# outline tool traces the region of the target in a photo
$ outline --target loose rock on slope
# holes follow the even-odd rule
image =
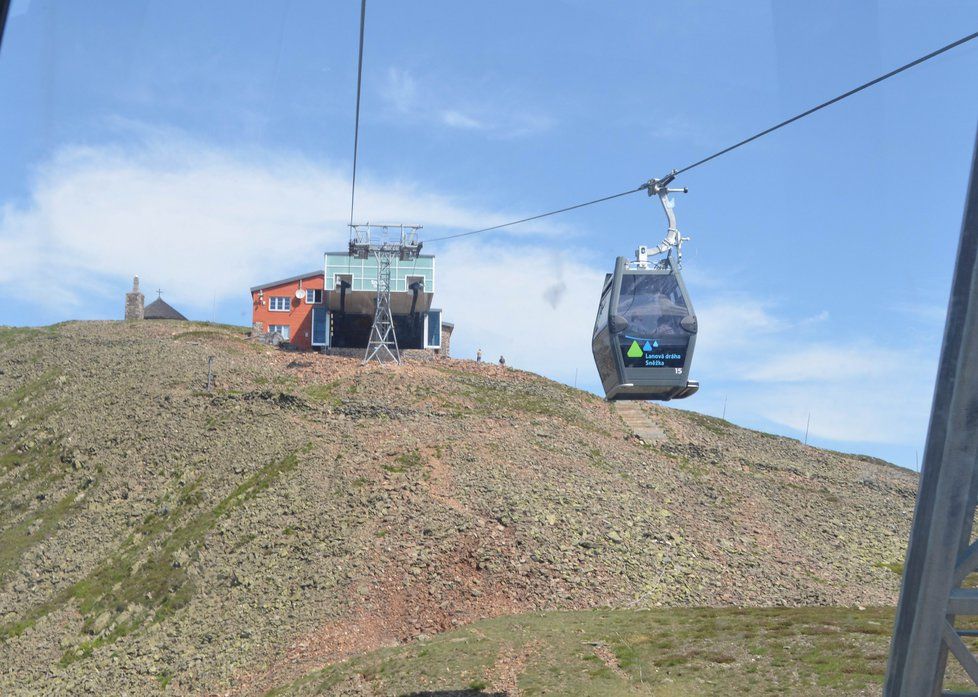
[[[917,475],[872,459],[827,452],[676,409],[641,405],[669,437],[654,446],[639,442],[606,403],[589,394],[508,368],[447,359],[392,368],[321,355],[296,356],[251,342],[234,329],[190,324],[85,322],[34,330],[0,329],[0,694],[73,693],[142,693],[259,692],[339,657],[433,633],[483,617],[541,609],[686,605],[877,605],[895,602]],[[215,355],[217,389],[205,392],[207,358]]]

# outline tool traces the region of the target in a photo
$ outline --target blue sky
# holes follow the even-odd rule
[[[359,2],[65,2],[13,0],[0,67],[0,324],[43,324],[71,318],[118,318],[127,284],[134,272],[191,317],[246,324],[250,316],[248,286],[319,266],[323,250],[344,246],[348,205]],[[477,228],[635,187],[978,28],[978,5],[971,2],[672,3],[567,1],[470,3],[368,1],[357,219],[421,222],[428,237]],[[978,111],[978,41],[683,176],[691,192],[676,203],[680,227],[692,239],[686,250],[687,281],[700,317],[701,332],[693,372],[704,388],[682,407],[726,416],[739,424],[799,437],[811,412],[811,443],[870,453],[910,467],[923,442]],[[615,257],[662,238],[665,221],[656,201],[637,195],[487,236],[429,246],[438,256],[438,302],[457,325],[456,355],[505,354],[509,363],[591,389],[598,388],[588,343],[601,279]]]

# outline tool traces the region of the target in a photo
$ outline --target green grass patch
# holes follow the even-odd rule
[[[404,467],[420,467],[423,463],[423,459],[419,451],[415,450],[399,455],[395,460]]]
[[[342,384],[342,380],[336,380],[326,384],[316,384],[308,386],[305,391],[309,398],[315,401],[333,406],[337,406],[342,402],[338,392],[338,387]]]
[[[58,525],[68,514],[75,502],[77,492],[72,492],[49,506],[42,508],[14,524],[0,531],[0,583],[6,580],[9,574],[16,569],[23,554],[33,545],[47,538],[56,530]]]
[[[480,691],[501,656],[522,656],[517,681],[521,694],[669,695],[712,694],[709,685],[722,686],[723,694],[756,694],[760,685],[777,685],[779,694],[847,695],[864,691],[877,692],[883,677],[891,627],[892,609],[810,608],[667,608],[651,610],[602,610],[540,613],[487,620],[438,636],[429,641],[375,651],[313,673],[275,690],[274,694],[319,694],[357,675],[369,678],[373,690],[379,694],[402,694]],[[596,653],[597,647],[608,647],[618,666],[609,665]]]
[[[571,403],[579,400],[568,400],[568,388],[541,380],[522,382],[507,380],[496,380],[467,371],[443,366],[434,366],[436,370],[452,379],[452,394],[472,403],[472,408],[462,408],[458,402],[453,400],[441,400],[440,406],[452,412],[455,417],[468,415],[495,416],[508,413],[559,418],[572,423],[586,430],[605,434],[609,433],[596,426],[589,417]]]
[[[603,452],[601,450],[594,448],[589,448],[588,453],[588,462],[597,469],[608,472],[613,471],[613,467],[604,456]]]
[[[51,335],[53,332],[53,327],[16,327],[0,326],[0,350],[8,349],[14,346],[38,339],[46,335]]]
[[[41,444],[28,451],[22,452],[15,446],[0,457],[0,475],[10,475],[0,489],[0,526],[7,524],[11,514],[16,515],[22,512],[13,502],[27,489],[46,491],[55,483],[64,478],[67,469],[60,460],[58,448],[53,443]]]
[[[183,332],[173,335],[173,339],[178,340],[184,340],[188,339],[195,340],[200,340],[217,337],[218,338],[227,338],[231,336],[229,333],[207,329],[197,329]]]
[[[224,333],[235,335],[246,336],[252,331],[252,327],[248,326],[201,321],[193,321],[189,323],[193,326],[214,330],[219,330]]]
[[[45,603],[30,610],[18,621],[0,627],[0,639],[19,634],[49,612],[73,601],[84,618],[83,631],[94,637],[67,651],[61,659],[64,664],[84,659],[100,646],[111,643],[136,629],[147,621],[160,622],[190,602],[196,589],[188,573],[188,566],[195,561],[204,538],[220,519],[238,506],[258,496],[279,477],[297,466],[297,456],[291,454],[282,460],[269,463],[244,479],[236,488],[212,508],[200,510],[199,482],[189,483],[176,492],[172,509],[148,515],[121,548],[87,576]]]
[[[385,471],[393,473],[403,473],[409,470],[420,468],[425,463],[420,451],[414,450],[409,452],[398,455],[395,459],[393,463],[386,463],[381,466]]]
[[[277,386],[282,387],[290,387],[294,388],[298,386],[298,380],[296,376],[292,375],[277,375],[273,377],[272,383]]]
[[[880,562],[875,564],[874,567],[885,569],[890,571],[898,577],[902,577],[904,569],[904,563],[901,561],[894,561],[892,562]]]
[[[0,414],[7,419],[26,409],[34,409],[36,400],[48,391],[52,389],[61,373],[60,369],[48,369],[35,379],[26,381],[14,390],[0,398]],[[14,427],[4,424],[5,430]],[[23,414],[19,414],[19,420],[23,420]]]
[[[697,412],[677,409],[675,413],[684,415],[688,420],[701,427],[717,435],[723,435],[729,433],[732,426],[728,421],[719,418],[706,415]]]
[[[205,339],[214,337],[240,339],[246,337],[251,330],[250,327],[206,322],[190,322],[181,324],[192,328],[172,335],[174,339]]]
[[[678,469],[683,472],[687,473],[696,478],[700,478],[707,474],[707,469],[702,465],[684,455],[680,455],[676,459]]]

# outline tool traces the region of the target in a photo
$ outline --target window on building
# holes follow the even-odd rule
[[[427,314],[426,348],[441,348],[441,332],[442,328],[441,321],[441,310],[430,310]]]
[[[269,332],[274,333],[278,333],[286,340],[290,340],[290,329],[289,325],[269,325]]]
[[[274,311],[290,311],[291,307],[291,298],[287,296],[274,296],[269,298],[269,310]]]
[[[325,307],[316,307],[312,309],[312,346],[323,346],[327,345],[329,336],[329,314]]]
[[[306,289],[306,304],[321,304],[323,301],[323,289]]]

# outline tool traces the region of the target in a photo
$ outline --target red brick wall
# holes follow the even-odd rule
[[[252,293],[253,308],[252,327],[260,322],[264,331],[268,331],[269,325],[288,325],[290,329],[290,342],[301,349],[311,349],[312,325],[312,305],[306,303],[305,298],[297,300],[294,294],[299,287],[299,281],[289,283],[263,289],[261,300],[259,290]],[[278,296],[291,298],[291,311],[272,311],[268,309],[270,305],[269,298]],[[323,273],[317,275],[302,279],[302,289],[324,289]]]

